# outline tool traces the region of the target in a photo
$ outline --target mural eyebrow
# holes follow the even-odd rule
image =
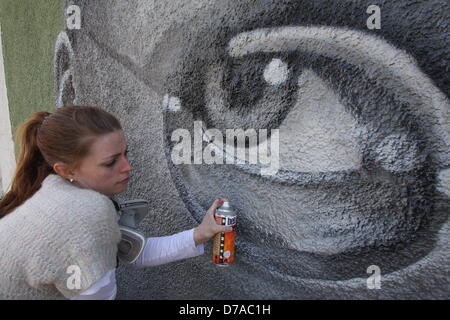
[[[434,134],[440,140],[434,142],[436,160],[443,168],[450,167],[450,146],[444,142],[450,140],[450,104],[446,96],[434,85],[432,81],[418,66],[414,58],[406,52],[395,47],[379,37],[363,32],[345,28],[323,27],[290,26],[290,27],[263,28],[237,34],[228,43],[227,51],[230,57],[236,58],[259,52],[270,53],[300,50],[339,59],[355,65],[366,71],[367,76],[383,86],[394,89],[396,96],[405,101],[412,107],[415,114],[427,119]]]

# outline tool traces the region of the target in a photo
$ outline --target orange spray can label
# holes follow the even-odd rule
[[[227,226],[231,226],[234,230],[226,233],[219,233],[215,235],[213,246],[213,262],[219,265],[224,265],[222,266],[230,265],[234,261],[235,253],[236,224],[237,218],[235,214],[231,210],[228,205],[225,205],[226,201],[223,206],[217,210],[215,217],[217,223],[221,225]]]

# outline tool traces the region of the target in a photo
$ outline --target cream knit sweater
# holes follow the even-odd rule
[[[71,298],[86,290],[116,266],[117,246],[121,237],[114,205],[108,197],[92,190],[78,188],[59,176],[51,173],[43,182],[42,186],[33,196],[12,212],[0,220],[0,299],[62,299]]]

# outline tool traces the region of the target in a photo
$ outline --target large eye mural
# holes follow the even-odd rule
[[[170,208],[174,197],[198,223],[213,199],[219,196],[228,197],[238,214],[237,258],[234,266],[222,274],[215,270],[207,257],[184,274],[170,273],[169,277],[183,282],[193,278],[191,271],[201,267],[203,288],[183,293],[178,297],[205,296],[223,285],[224,277],[232,277],[224,297],[242,298],[281,297],[293,298],[368,297],[443,297],[446,286],[445,275],[448,258],[448,217],[450,197],[450,128],[447,63],[442,52],[448,33],[439,26],[443,19],[434,18],[446,4],[440,0],[411,4],[407,1],[260,1],[174,1],[162,6],[153,1],[129,2],[89,1],[67,1],[81,6],[83,28],[59,37],[55,62],[59,103],[70,102],[105,105],[120,116],[134,147],[136,184],[131,184],[129,197],[153,197],[167,233],[179,228],[172,215],[186,215]],[[378,3],[382,11],[381,30],[369,30],[366,25],[367,6]],[[382,290],[378,293],[367,289],[370,266],[379,266],[382,274]],[[227,139],[228,130],[244,133],[243,137]],[[159,286],[175,295],[161,278]],[[127,281],[135,284],[135,275],[130,271]],[[242,285],[244,279],[255,292]],[[115,22],[105,28],[106,20]],[[135,294],[133,284],[127,290]],[[256,162],[250,156],[256,153]]]
[[[436,202],[439,195],[435,188],[438,175],[446,172],[449,166],[448,129],[445,125],[449,105],[446,97],[419,68],[411,56],[371,33],[344,28],[317,26],[289,26],[256,29],[225,36],[218,33],[211,37],[203,35],[190,44],[166,81],[163,105],[165,109],[166,153],[174,180],[191,214],[198,220],[212,195],[223,194],[229,197],[239,212],[240,226],[239,253],[242,260],[256,264],[260,269],[281,275],[304,278],[342,280],[366,276],[366,267],[372,264],[384,266],[384,272],[392,272],[416,262],[431,250],[431,220],[446,214]],[[194,154],[191,163],[179,164],[173,161],[174,148],[180,140],[172,135],[179,128],[189,129],[193,142],[196,135],[202,139],[202,152],[211,150],[215,140],[207,137],[207,128],[217,128],[225,138],[225,129],[279,130],[279,146],[280,168],[275,175],[260,175],[261,168],[234,154],[227,154],[226,144],[235,144],[235,140],[217,144],[214,151],[236,160],[230,164],[194,164]],[[199,129],[193,124],[201,122],[203,126]]]

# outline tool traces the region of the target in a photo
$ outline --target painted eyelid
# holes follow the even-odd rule
[[[395,93],[404,101],[408,101],[416,114],[428,119],[434,136],[441,138],[433,142],[436,151],[435,155],[437,162],[443,167],[450,167],[450,146],[444,141],[450,141],[450,104],[447,98],[419,68],[414,58],[407,53],[394,47],[379,37],[359,31],[342,28],[296,26],[298,27],[289,27],[264,28],[238,34],[229,41],[227,50],[230,57],[241,57],[258,52],[274,53],[276,52],[301,50],[348,61],[361,67],[367,71],[367,76],[374,80],[383,79],[383,84],[395,89]]]

